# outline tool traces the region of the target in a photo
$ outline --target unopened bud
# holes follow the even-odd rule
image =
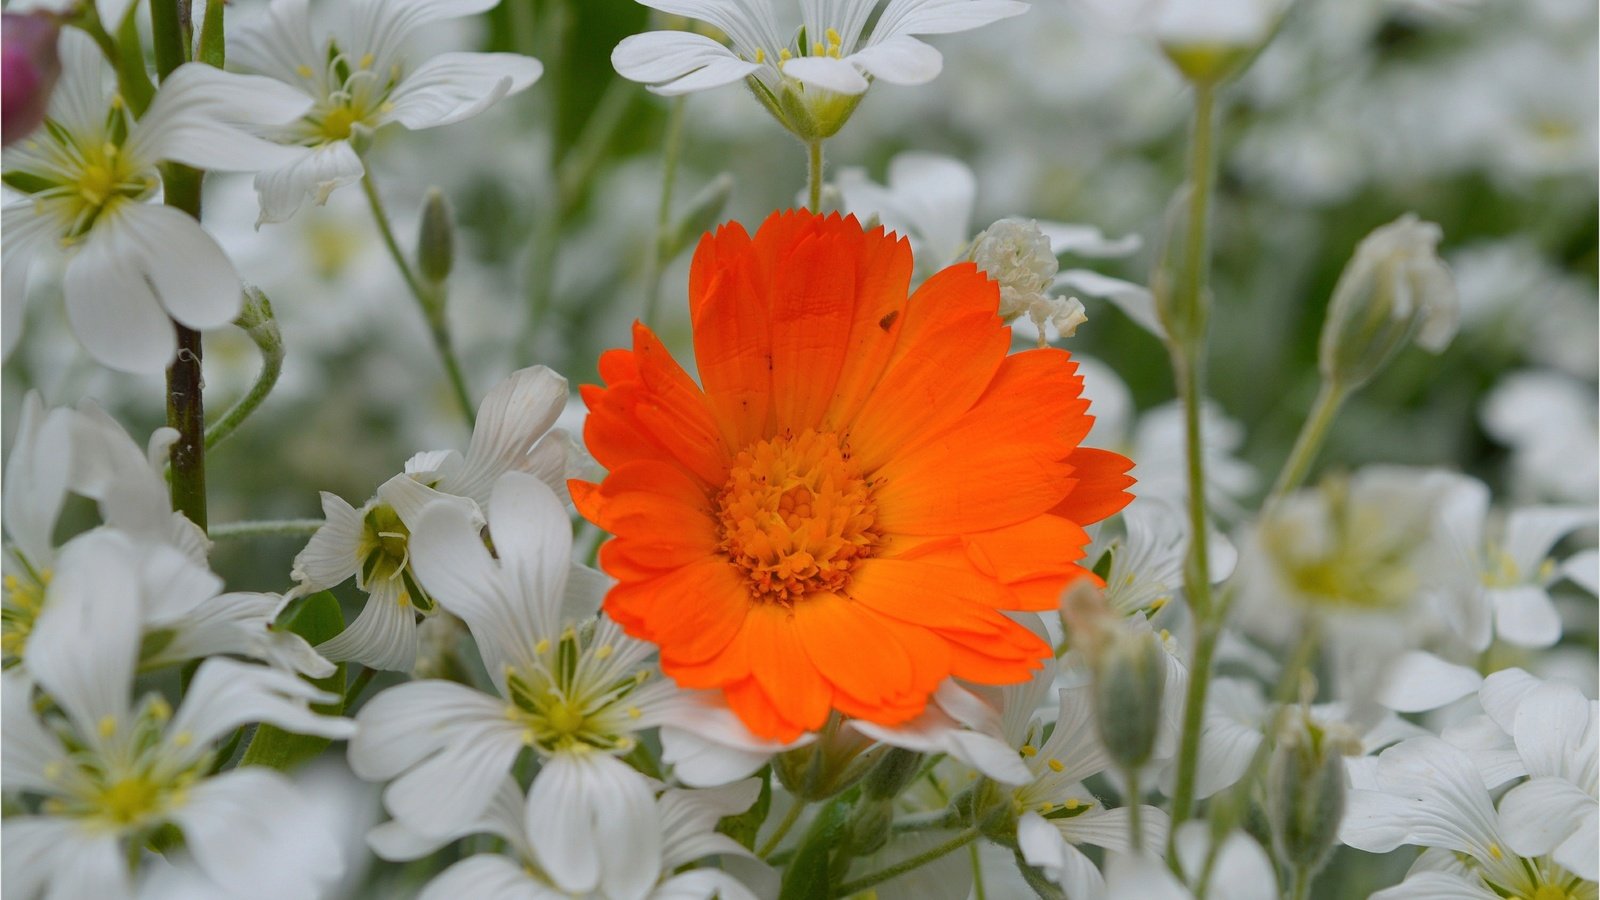
[[[886,799],[879,799],[863,796],[857,805],[850,821],[847,839],[850,852],[856,856],[870,855],[883,847],[888,841],[894,816],[893,801]]]
[[[1162,722],[1161,710],[1165,684],[1165,660],[1156,635],[1147,628],[1130,623],[1103,637],[1092,661],[1095,678],[1094,692],[1098,730],[1111,759],[1125,769],[1135,769],[1150,761]]]
[[[235,325],[245,331],[258,346],[264,349],[281,349],[282,343],[281,331],[274,315],[270,301],[266,295],[256,287],[248,286],[243,288],[241,309],[234,321]]]
[[[875,799],[894,799],[915,780],[924,760],[923,754],[898,747],[887,747],[862,784],[864,796]]]
[[[1191,245],[1191,202],[1193,186],[1186,184],[1175,193],[1165,214],[1160,243],[1151,275],[1150,284],[1157,319],[1169,340],[1182,346],[1198,339],[1204,333],[1210,304],[1209,290],[1206,285],[1205,254],[1202,247],[1196,261],[1189,258],[1196,250]]]
[[[448,200],[438,187],[430,187],[424,201],[418,235],[416,258],[419,271],[423,278],[434,284],[442,284],[447,280],[453,267],[455,236],[455,226],[453,212]]]
[[[1267,808],[1275,851],[1285,866],[1314,873],[1323,863],[1336,842],[1344,812],[1347,792],[1344,756],[1360,752],[1359,741],[1336,724],[1325,726],[1301,712],[1293,712],[1279,733],[1266,776]]]
[[[1271,36],[1278,18],[1273,7],[1279,5],[1268,0],[1166,0],[1154,24],[1156,37],[1164,53],[1185,78],[1192,82],[1213,85],[1238,75],[1247,67]]]
[[[57,51],[59,23],[45,12],[28,13],[4,13],[0,26],[0,93],[0,136],[6,146],[26,136],[43,123],[61,67]]]
[[[1394,222],[1376,229],[1361,242],[1336,284],[1322,332],[1319,349],[1319,364],[1324,379],[1345,389],[1356,389],[1382,370],[1403,346],[1412,341],[1430,352],[1440,353],[1453,337],[1458,324],[1459,304],[1452,276],[1437,254],[1441,228],[1408,213]]]
[[[792,794],[808,802],[812,802],[833,797],[861,780],[877,759],[876,755],[864,753],[874,745],[872,741],[852,729],[840,728],[836,713],[812,743],[774,756],[772,762],[773,768],[783,786]]]

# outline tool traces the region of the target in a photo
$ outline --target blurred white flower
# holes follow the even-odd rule
[[[740,843],[716,831],[720,819],[746,811],[755,800],[761,784],[755,780],[747,780],[711,790],[668,789],[641,814],[660,837],[660,855],[650,879],[600,877],[601,889],[584,895],[599,900],[698,900],[754,900],[755,894],[734,876],[716,868],[693,868],[674,874],[681,866],[709,856],[754,858]],[[373,830],[368,840],[384,859],[407,860],[423,857],[452,841],[471,834],[490,834],[505,840],[508,854],[476,854],[451,866],[424,886],[418,900],[452,900],[463,897],[515,896],[542,897],[569,896],[568,889],[548,875],[534,846],[535,836],[524,813],[524,800],[516,782],[506,779],[480,818],[452,833],[432,836],[413,831],[397,820]],[[616,852],[620,848],[602,847],[598,864],[606,869],[634,869],[634,861]]]
[[[1489,622],[1493,622],[1493,636],[1517,646],[1540,648],[1553,645],[1561,638],[1561,621],[1548,591],[1565,573],[1549,555],[1556,543],[1573,531],[1596,522],[1593,508],[1546,506],[1524,507],[1511,510],[1500,519],[1491,523],[1488,487],[1476,480],[1462,477],[1451,487],[1442,502],[1437,527],[1444,543],[1432,575],[1447,590],[1457,594],[1456,604],[1475,611],[1470,620],[1481,625],[1468,635],[1468,649],[1481,653],[1490,643]]]
[[[419,516],[409,550],[420,581],[470,628],[498,696],[448,681],[414,681],[381,692],[362,708],[348,754],[355,773],[371,781],[393,781],[384,792],[385,806],[407,829],[435,837],[458,833],[482,817],[516,758],[529,746],[542,763],[524,807],[527,839],[542,871],[564,891],[638,897],[660,875],[661,837],[651,814],[653,795],[645,777],[618,759],[636,746],[636,733],[668,721],[677,689],[648,662],[653,647],[630,638],[608,617],[595,618],[603,588],[566,602],[572,526],[557,496],[533,475],[511,471],[496,481],[487,507],[495,558],[484,544],[477,511],[453,502],[433,502]]]
[[[61,287],[75,336],[99,363],[131,373],[160,373],[177,348],[172,320],[201,331],[230,323],[240,308],[240,282],[231,262],[216,242],[188,214],[152,201],[161,185],[157,164],[168,161],[219,171],[255,171],[291,163],[305,151],[281,147],[247,133],[246,126],[264,127],[289,122],[306,111],[306,99],[268,79],[227,73],[203,64],[184,64],[166,78],[146,112],[135,122],[109,83],[111,72],[91,38],[77,29],[64,29],[59,39],[63,71],[44,126],[28,138],[7,146],[2,157],[7,186],[25,193],[3,207],[4,251],[3,267],[4,351],[8,356],[21,334],[30,272],[42,254],[63,248],[69,255]]]
[[[269,723],[289,731],[338,739],[351,736],[351,721],[314,714],[308,704],[336,700],[291,673],[217,658],[201,664],[176,712],[156,693],[131,703],[142,634],[137,586],[115,567],[88,566],[64,571],[56,582],[58,595],[41,615],[32,639],[31,673],[60,713],[39,717],[28,681],[17,671],[4,674],[3,717],[4,789],[46,798],[38,813],[7,817],[4,847],[8,895],[113,898],[132,896],[131,864],[158,829],[175,825],[198,866],[215,882],[241,897],[309,896],[339,874],[339,855],[287,778],[259,766],[211,775],[216,743],[245,723]]]
[[[751,775],[767,763],[773,754],[811,744],[817,739],[814,733],[803,734],[793,742],[784,743],[756,737],[725,703],[719,691],[691,690],[679,692],[670,715],[662,722],[659,734],[662,746],[662,762],[672,766],[673,779],[691,787],[711,787],[723,785]]]
[[[1595,385],[1554,371],[1534,369],[1514,372],[1503,378],[1484,400],[1478,414],[1485,430],[1496,442],[1511,448],[1510,473],[1516,502],[1554,501],[1593,504],[1600,493],[1600,428],[1597,424]]]
[[[1437,737],[1425,736],[1404,741],[1376,757],[1347,760],[1352,788],[1341,834],[1343,843],[1369,852],[1385,853],[1404,845],[1427,847],[1402,884],[1373,894],[1380,900],[1433,897],[1483,898],[1520,897],[1594,897],[1597,886],[1544,853],[1523,857],[1515,847],[1530,836],[1504,807],[1497,811],[1485,782],[1465,752]],[[1546,827],[1551,831],[1581,825],[1577,810],[1566,807],[1564,816],[1552,816]],[[1571,722],[1542,724],[1576,736]],[[1583,845],[1592,866],[1594,849],[1591,841]],[[1592,729],[1593,713],[1582,709]]]
[[[420,62],[406,47],[419,31],[438,22],[483,12],[497,5],[497,0],[355,0],[345,7],[349,18],[319,40],[314,38],[307,0],[274,0],[267,14],[233,31],[229,60],[284,83],[302,98],[303,118],[271,133],[276,140],[312,150],[294,161],[259,173],[255,182],[261,205],[260,222],[284,222],[310,197],[320,206],[334,189],[360,180],[366,169],[351,139],[393,122],[415,130],[453,124],[476,115],[505,97],[528,87],[543,73],[539,61],[519,54],[448,52]]]
[[[1559,266],[1529,238],[1523,237],[1472,244],[1450,255],[1449,262],[1460,296],[1462,329],[1529,362],[1558,368],[1578,378],[1593,377],[1600,359],[1600,350],[1591,338],[1600,323],[1593,282]],[[1538,297],[1538,314],[1529,316],[1527,302],[1530,297]]]
[[[881,0],[800,0],[802,22],[791,38],[781,29],[773,0],[639,0],[644,6],[706,22],[726,35],[732,48],[704,35],[681,31],[650,32],[625,38],[613,51],[612,64],[623,77],[646,84],[657,94],[673,95],[714,88],[746,78],[757,99],[784,125],[807,141],[836,134],[875,78],[903,86],[926,83],[938,75],[942,67],[941,53],[914,36],[967,31],[1027,11],[1028,5],[1018,0],[888,0],[869,35],[865,30]]]
[[[544,366],[518,370],[491,390],[480,404],[473,435],[465,455],[453,450],[421,452],[406,463],[405,471],[379,486],[375,496],[358,510],[330,492],[321,494],[325,521],[294,561],[295,596],[327,589],[355,576],[359,587],[370,595],[360,615],[337,636],[318,648],[329,659],[357,661],[379,669],[410,671],[417,656],[417,616],[432,615],[437,609],[426,588],[418,584],[412,570],[409,536],[426,506],[437,501],[456,504],[481,525],[492,487],[506,471],[532,472],[560,496],[565,496],[569,442],[565,433],[548,431],[567,404],[567,380]]]

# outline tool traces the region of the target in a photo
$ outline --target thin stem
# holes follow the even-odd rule
[[[808,143],[808,181],[809,199],[808,208],[814,213],[820,213],[823,182],[823,167],[824,161],[823,144],[822,140],[815,140]]]
[[[289,519],[287,520],[264,520],[224,523],[213,526],[208,535],[214,540],[266,537],[310,536],[325,523],[320,519]]]
[[[797,797],[770,837],[762,844],[757,853],[758,857],[766,859],[775,851],[783,839],[798,821],[806,804]]]
[[[674,98],[670,107],[663,152],[662,188],[655,233],[650,249],[643,323],[655,329],[660,296],[663,268],[672,261],[666,258],[671,223],[671,204],[679,159],[683,143],[683,132],[687,97],[682,95]]]
[[[892,821],[890,828],[891,832],[897,834],[928,830],[948,830],[962,823],[961,813],[953,809],[945,809],[923,814],[903,817]]]
[[[212,449],[233,433],[262,403],[274,387],[281,375],[284,359],[284,351],[281,344],[271,345],[256,341],[262,353],[262,365],[259,373],[249,392],[224,414],[222,418],[205,430],[204,445],[207,450]]]
[[[167,424],[179,433],[171,448],[170,492],[173,508],[203,530],[207,528],[207,509],[202,360],[202,344],[200,332],[173,321],[177,337],[177,351],[166,372],[167,398]],[[185,261],[172,261],[181,266]]]
[[[1192,811],[1205,703],[1211,676],[1211,662],[1222,624],[1212,601],[1202,413],[1204,363],[1209,301],[1205,283],[1209,262],[1210,207],[1215,174],[1215,86],[1196,84],[1195,113],[1189,161],[1189,207],[1182,261],[1183,273],[1176,283],[1185,295],[1174,299],[1174,308],[1185,311],[1186,325],[1171,349],[1175,377],[1184,408],[1190,537],[1184,575],[1185,592],[1197,620],[1196,640],[1180,745],[1179,767],[1172,809],[1172,835]]]
[[[878,871],[840,885],[836,891],[836,896],[846,897],[916,869],[930,862],[969,844],[979,836],[979,831],[975,828],[969,828],[935,847]]]
[[[1290,454],[1264,507],[1269,510],[1304,482],[1348,393],[1331,381],[1323,380],[1309,416],[1304,422]]]
[[[385,246],[394,261],[428,326],[430,333],[459,405],[469,427],[474,423],[475,409],[462,372],[451,345],[442,292],[428,287],[417,277],[396,240],[376,186],[369,165],[362,179],[363,189]]]
[[[377,674],[377,670],[369,667],[364,667],[347,689],[343,703],[344,711],[348,712],[355,701],[361,696]]]
[[[969,852],[973,877],[973,894],[974,900],[987,900],[986,890],[984,886],[980,850],[976,843],[969,845]]]
[[[1294,866],[1293,885],[1290,896],[1291,900],[1307,900],[1311,883],[1311,871],[1309,867],[1303,866]]]
[[[1125,771],[1124,776],[1127,786],[1127,800],[1132,849],[1135,854],[1143,853],[1144,833],[1142,827],[1142,794],[1139,783],[1139,767],[1131,766]]]

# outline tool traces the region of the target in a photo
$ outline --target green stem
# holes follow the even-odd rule
[[[758,857],[765,860],[775,851],[783,839],[798,821],[806,803],[796,797],[790,808],[778,825],[772,835],[765,841],[757,852]]]
[[[213,526],[208,535],[215,540],[263,537],[292,536],[309,536],[325,523],[320,519],[291,519],[287,520],[265,520],[224,523]]]
[[[186,0],[150,0],[153,45],[157,72],[163,80],[174,70],[188,60],[188,38],[190,34],[189,6]]]
[[[426,323],[461,410],[470,428],[475,419],[475,408],[458,361],[452,349],[442,292],[428,287],[417,277],[395,238],[390,223],[368,165],[362,180],[362,186],[385,247],[396,264]]]
[[[643,323],[655,329],[660,296],[663,270],[670,261],[665,258],[671,225],[671,204],[677,169],[683,143],[683,132],[687,97],[681,95],[673,99],[669,112],[664,148],[662,187],[655,234],[650,249]]]
[[[891,832],[897,834],[929,830],[947,830],[959,826],[963,820],[961,814],[953,809],[945,809],[923,814],[903,817],[892,821]]]
[[[975,840],[979,835],[977,828],[968,828],[950,839],[928,850],[878,871],[840,885],[835,896],[846,897],[909,872],[965,846]]]
[[[1196,85],[1195,114],[1189,162],[1190,195],[1182,265],[1184,273],[1176,282],[1185,295],[1174,299],[1174,309],[1187,310],[1184,334],[1175,338],[1171,350],[1175,378],[1184,408],[1190,537],[1184,573],[1185,592],[1196,620],[1196,643],[1191,665],[1172,814],[1171,835],[1192,813],[1201,732],[1215,646],[1220,634],[1221,619],[1212,601],[1203,435],[1201,422],[1208,297],[1205,283],[1209,262],[1209,221],[1214,172],[1215,93],[1212,85]]]
[[[177,337],[177,351],[166,372],[167,396],[167,424],[179,433],[170,450],[170,491],[172,506],[202,530],[207,530],[207,510],[202,360],[202,344],[200,332],[173,321]]]
[[[344,699],[344,709],[347,713],[355,701],[361,696],[377,674],[377,670],[369,667],[364,667],[349,686]]]
[[[823,143],[820,139],[808,142],[808,173],[809,209],[814,213],[820,214],[823,183],[823,174],[824,160]]]
[[[1291,492],[1300,487],[1309,473],[1317,455],[1324,443],[1331,425],[1349,394],[1331,381],[1323,380],[1309,416],[1303,424],[1292,450],[1264,506],[1268,511]]]
[[[1132,851],[1137,855],[1143,852],[1144,844],[1144,834],[1142,828],[1142,792],[1140,788],[1138,767],[1128,767],[1124,774],[1127,785],[1127,800]]]
[[[1305,866],[1295,866],[1293,877],[1293,886],[1290,895],[1291,900],[1308,900],[1311,881],[1311,870]]]
[[[284,359],[284,351],[281,343],[268,344],[258,340],[257,344],[262,354],[262,366],[257,378],[246,395],[225,413],[221,419],[205,430],[204,445],[207,450],[212,449],[233,433],[263,402],[274,387],[281,375]]]
[[[123,45],[132,48],[134,52],[130,55],[122,52],[117,40],[112,37],[98,17],[93,3],[82,5],[80,16],[74,23],[94,41],[117,76],[119,93],[136,119],[142,115],[153,98],[154,87],[145,69],[140,47],[137,23],[132,15],[126,16],[124,25],[120,30]]]

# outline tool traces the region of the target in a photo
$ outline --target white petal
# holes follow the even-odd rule
[[[96,530],[77,537],[61,550],[56,571],[25,650],[25,664],[31,674],[72,719],[81,739],[95,741],[104,722],[121,723],[126,719],[141,634],[136,549],[130,540],[116,532]]]
[[[5,207],[0,229],[5,235],[5,241],[0,246],[0,316],[0,343],[3,347],[3,356],[8,357],[20,339],[24,325],[30,273],[34,259],[49,246],[55,227],[49,218],[36,214],[31,203],[25,202]]]
[[[402,600],[403,587],[399,579],[382,579],[368,584],[369,596],[357,618],[346,626],[337,636],[317,646],[317,651],[330,660],[360,662],[372,668],[389,671],[410,672],[415,665],[418,642],[418,629],[415,610],[410,603]]]
[[[1234,784],[1244,775],[1262,740],[1260,728],[1243,724],[1227,716],[1208,714],[1202,728],[1200,755],[1194,795],[1204,798]]]
[[[1548,854],[1581,827],[1586,816],[1593,816],[1600,802],[1573,783],[1554,777],[1536,777],[1511,789],[1501,800],[1499,809],[1501,827],[1509,848],[1519,856],[1531,858]]]
[[[293,733],[341,739],[350,737],[356,728],[349,719],[321,715],[309,709],[310,703],[330,703],[338,698],[290,673],[264,666],[248,664],[221,657],[212,657],[201,664],[168,728],[171,735],[187,735],[186,745],[198,749],[246,723],[268,723]]]
[[[874,77],[889,83],[901,85],[915,85],[927,83],[938,75],[942,67],[942,57],[938,51],[929,45],[908,35],[898,35],[849,55],[844,60],[859,67]]]
[[[568,395],[568,384],[565,378],[543,365],[517,371],[491,389],[479,406],[471,440],[460,469],[439,485],[441,490],[467,497],[486,507],[495,481],[508,470],[524,471],[531,450],[555,422],[565,407]]]
[[[605,895],[623,900],[635,900],[644,896],[660,875],[661,864],[659,827],[652,793],[643,776],[607,754],[559,754],[547,759],[529,791],[526,830],[537,861],[562,889],[577,893],[603,888]]]
[[[418,900],[459,900],[464,897],[479,900],[554,900],[558,896],[540,888],[516,862],[506,857],[492,854],[477,854],[451,866],[427,884],[418,896]]]
[[[1600,553],[1592,548],[1575,553],[1563,562],[1560,569],[1562,575],[1591,594],[1600,594]]]
[[[1107,855],[1106,872],[1107,891],[1111,896],[1126,897],[1138,897],[1142,900],[1190,900],[1193,896],[1171,873],[1160,859],[1148,854],[1141,855],[1116,853]]]
[[[1596,768],[1596,753],[1594,729],[1595,707],[1577,688],[1565,684],[1545,683],[1530,691],[1517,707],[1512,732],[1516,747],[1531,776],[1558,776],[1578,784],[1594,784]]]
[[[1153,295],[1142,286],[1084,269],[1067,269],[1057,276],[1055,286],[1108,300],[1138,325],[1159,338],[1164,338],[1165,333],[1156,314]]]
[[[723,44],[703,35],[677,31],[656,31],[630,36],[622,40],[611,53],[611,62],[618,73],[629,80],[652,85],[668,84],[691,74],[710,69],[700,80],[714,83],[702,83],[699,88],[708,88],[736,81],[760,68],[760,64],[741,60]]]
[[[125,258],[137,265],[167,312],[178,321],[197,330],[216,328],[234,321],[242,304],[240,280],[230,259],[218,244],[192,217],[172,207],[147,204],[124,205],[116,230]],[[183,259],[184,265],[171,265],[171,259]]]
[[[227,57],[229,62],[275,78],[287,84],[312,85],[317,70],[325,66],[325,59],[312,37],[308,9],[309,0],[272,0],[268,12],[230,29]],[[304,70],[313,71],[313,78],[306,78]]]
[[[1110,258],[1127,256],[1137,251],[1142,246],[1142,240],[1137,233],[1114,239],[1107,238],[1099,228],[1087,225],[1040,220],[1036,222],[1039,229],[1049,240],[1052,253],[1059,255],[1069,253],[1088,258]]]
[[[144,615],[147,626],[181,629],[195,612],[219,594],[223,586],[222,579],[174,547],[157,545],[143,548],[139,574],[141,595],[144,599]]]
[[[253,182],[262,209],[256,225],[288,221],[309,195],[316,205],[323,205],[335,189],[361,180],[365,171],[361,160],[347,141],[337,141],[323,145],[280,166],[258,172]]]
[[[757,895],[731,874],[714,869],[697,869],[677,875],[658,886],[650,894],[650,900],[716,900],[756,900]]]
[[[0,697],[0,762],[3,767],[3,782],[8,792],[30,791],[46,794],[54,793],[60,787],[46,774],[55,766],[70,764],[67,752],[56,735],[47,730],[32,711],[32,684],[19,667],[5,671],[0,677],[3,693]]]
[[[849,720],[848,726],[874,740],[923,753],[947,753],[999,782],[1014,785],[1024,785],[1034,778],[1014,748],[995,736],[967,730],[941,711],[931,706],[916,718],[896,726],[884,726],[862,720]]]
[[[1515,510],[1508,517],[1505,536],[1506,550],[1519,569],[1530,574],[1536,572],[1559,540],[1578,528],[1594,524],[1597,512],[1591,508],[1542,506]]]
[[[1439,739],[1420,736],[1385,750],[1376,760],[1374,789],[1352,789],[1340,834],[1342,842],[1368,852],[1387,852],[1405,843],[1454,850],[1485,859],[1490,858],[1489,845],[1502,842],[1497,831],[1497,817],[1483,781],[1464,752]]]
[[[165,79],[150,106],[131,131],[123,152],[140,161],[171,160],[207,170],[245,172],[281,167],[307,154],[306,148],[282,146],[252,135],[247,127],[288,124],[311,109],[312,97],[269,77],[235,74],[200,63],[189,63],[178,67]]]
[[[1484,887],[1476,879],[1469,881],[1466,877],[1452,873],[1425,871],[1410,875],[1399,885],[1382,890],[1372,894],[1370,900],[1498,900],[1498,895]]]
[[[1022,14],[1028,10],[1028,4],[1019,0],[892,0],[883,13],[873,33],[872,43],[900,34],[937,34],[961,32],[981,27],[1002,19]]]
[[[704,790],[671,789],[664,792],[658,802],[658,813],[662,837],[662,869],[675,869],[685,863],[711,855],[725,854],[751,856],[750,852],[727,836],[715,830],[720,819],[747,811],[759,796],[762,782],[758,779],[746,779],[719,788]]]
[[[522,91],[538,79],[544,69],[537,59],[513,53],[476,53],[453,52],[440,54],[426,61],[401,82],[389,100],[393,105],[390,117],[413,130],[453,124],[478,114],[505,97]]]
[[[362,562],[359,555],[363,526],[361,514],[340,497],[328,492],[320,493],[325,522],[312,536],[303,550],[294,557],[290,577],[300,585],[296,592],[302,594],[325,590],[341,583],[356,574]]]
[[[1517,711],[1523,700],[1542,684],[1541,680],[1518,668],[1499,670],[1487,676],[1480,692],[1479,701],[1486,714],[1508,735],[1514,733]]]
[[[1070,842],[1090,844],[1120,853],[1132,852],[1132,825],[1128,807],[1120,807],[1112,809],[1094,808],[1077,816],[1055,821],[1055,825]],[[1169,823],[1166,812],[1153,806],[1141,805],[1141,827],[1144,833],[1143,845],[1147,847],[1165,846]]]
[[[163,371],[177,349],[174,329],[156,294],[145,280],[140,262],[121,257],[119,242],[106,233],[123,217],[113,217],[112,222],[98,223],[83,247],[67,264],[62,285],[67,314],[75,335],[92,357],[106,366],[136,374],[155,374]]]
[[[368,831],[367,843],[380,858],[391,861],[403,861],[417,859],[430,855],[447,844],[466,836],[481,833],[496,834],[504,838],[515,848],[526,842],[520,831],[524,799],[523,792],[514,779],[507,777],[502,782],[484,816],[461,827],[441,834],[424,834],[409,827],[402,821],[392,820]]]
[[[1409,713],[1422,712],[1438,708],[1473,693],[1483,682],[1475,669],[1450,663],[1424,651],[1410,651],[1392,664],[1387,674],[1387,682],[1378,697],[1380,703],[1398,712]]]
[[[2,494],[5,531],[33,567],[48,566],[53,559],[54,530],[67,490],[72,461],[71,426],[72,412],[64,409],[45,410],[38,392],[30,391],[25,397],[10,457],[6,463],[4,478],[6,489]]]
[[[502,710],[493,719],[458,719],[443,748],[393,781],[382,795],[387,809],[407,826],[422,833],[435,835],[457,831],[482,817],[524,746],[523,727],[508,719]]]
[[[344,871],[337,840],[292,782],[277,772],[254,766],[233,770],[202,781],[189,790],[187,802],[172,813],[197,864],[214,881],[237,896],[266,899],[316,896]]]
[[[1555,849],[1552,855],[1555,861],[1581,877],[1592,882],[1600,879],[1600,862],[1597,858],[1596,848],[1600,843],[1600,811],[1592,804],[1581,818],[1577,829]]]
[[[1067,844],[1061,833],[1035,811],[1029,810],[1022,815],[1018,823],[1017,843],[1024,860],[1030,865],[1043,869],[1048,873],[1057,872],[1064,866]]]
[[[510,472],[498,479],[494,486],[489,506],[490,529],[496,550],[507,573],[529,603],[538,607],[539,620],[548,621],[558,613],[571,556],[571,524],[561,503],[552,491],[538,478],[519,472]]]
[[[780,68],[784,75],[797,79],[808,86],[847,95],[857,95],[865,93],[870,83],[853,64],[842,59],[823,56],[793,58],[781,63]]]
[[[356,716],[358,728],[350,742],[348,756],[352,769],[358,777],[368,781],[386,781],[392,779],[442,747],[459,729],[496,718],[504,719],[505,702],[464,685],[438,680],[425,680],[402,684],[380,692],[364,705]]]
[[[100,900],[121,900],[134,897],[124,855],[116,831],[90,831],[75,819],[25,815],[6,818],[3,845],[6,897],[32,898],[41,895],[47,900],[75,900],[80,897]]]
[[[1562,629],[1561,619],[1549,595],[1544,588],[1530,585],[1490,590],[1487,594],[1494,607],[1496,633],[1502,640],[1517,646],[1539,648],[1552,646],[1560,640]]]
[[[760,738],[749,731],[715,691],[680,691],[668,722],[660,730],[664,762],[674,767],[674,775],[679,782],[694,787],[710,787],[725,784],[746,777],[765,764],[773,753],[809,744],[816,739],[811,734],[803,735],[790,745]]]

